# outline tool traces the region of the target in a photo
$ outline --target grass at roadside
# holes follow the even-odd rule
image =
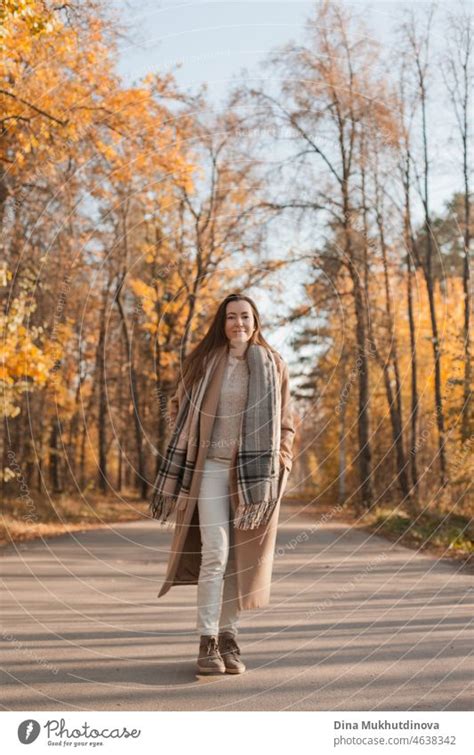
[[[102,494],[88,492],[87,497],[75,498],[69,495],[61,495],[50,497],[37,495],[30,497],[27,504],[19,499],[5,500],[2,509],[2,520],[0,524],[0,544],[15,542],[22,542],[40,537],[49,537],[75,531],[95,528],[115,523],[132,521],[148,517],[148,504],[140,500],[132,494],[123,494],[121,500],[116,495],[108,497]]]
[[[474,565],[474,519],[458,514],[427,511],[414,516],[381,508],[364,517],[363,524],[371,531],[375,531],[393,541],[397,541],[407,547],[430,552],[436,555],[466,562],[466,565]]]
[[[314,520],[341,522],[374,533],[400,545],[441,558],[463,562],[463,568],[474,573],[474,518],[467,513],[457,513],[426,510],[417,515],[411,515],[405,511],[401,511],[400,507],[392,508],[385,506],[374,507],[370,512],[361,513],[346,505],[340,507],[327,503],[313,503],[314,499],[309,494],[288,499],[289,503],[301,507],[301,503],[307,506],[306,511],[316,518]]]

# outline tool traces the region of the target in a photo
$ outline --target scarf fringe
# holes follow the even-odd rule
[[[174,513],[175,509],[176,499],[177,499],[176,495],[155,494],[150,501],[150,512],[152,517],[158,520],[163,524],[173,524],[169,521],[169,517]]]
[[[234,518],[234,525],[236,529],[243,530],[252,530],[268,523],[275,509],[278,498],[261,502],[256,505],[255,504],[249,512],[247,505],[243,504],[238,504]]]

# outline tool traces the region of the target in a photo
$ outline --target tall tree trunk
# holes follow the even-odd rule
[[[469,128],[468,123],[470,87],[468,69],[471,49],[469,45],[466,53],[467,58],[465,62],[464,79],[464,94],[462,106],[462,124],[463,173],[464,189],[464,235],[463,283],[464,305],[464,328],[463,332],[464,350],[464,383],[461,431],[461,439],[464,444],[471,436],[472,370],[471,337],[470,332],[471,297],[470,288],[470,254],[471,240],[470,217],[470,193],[468,155]],[[470,39],[469,44],[473,44]]]
[[[404,499],[409,500],[409,486],[403,440],[403,425],[401,391],[401,385],[398,364],[397,338],[394,320],[389,274],[388,259],[383,216],[383,208],[381,198],[379,164],[377,146],[374,147],[374,160],[373,179],[375,192],[374,201],[375,215],[383,266],[385,297],[385,309],[388,333],[389,347],[389,353],[386,359],[382,357],[378,349],[372,326],[372,318],[368,317],[368,330],[371,345],[383,373],[392,430],[392,435],[396,461],[397,477]],[[364,266],[368,271],[369,263],[368,256],[369,244],[368,198],[366,194],[366,152],[365,133],[363,128],[360,135],[361,147],[361,157],[360,162],[361,178],[364,257]],[[366,299],[369,307],[370,298],[368,285],[368,274],[366,274]],[[394,396],[392,388],[391,365],[394,373],[396,390]]]
[[[404,499],[409,504],[410,493],[403,439],[403,422],[400,373],[399,374],[397,339],[393,312],[392,297],[390,285],[387,251],[382,210],[380,203],[380,197],[378,176],[376,176],[376,220],[379,233],[379,239],[382,258],[385,294],[385,308],[387,320],[390,347],[387,359],[381,359],[380,355],[376,349],[378,360],[382,367],[392,428],[392,435],[396,453],[397,476]],[[390,368],[390,363],[392,364],[395,381],[395,395],[393,395]],[[371,340],[376,346],[372,336]]]
[[[413,300],[413,284],[414,270],[413,259],[416,254],[416,250],[413,235],[411,217],[411,198],[410,193],[411,177],[410,173],[411,159],[408,134],[405,134],[404,151],[400,169],[404,195],[403,212],[403,239],[404,243],[406,268],[406,299],[409,329],[411,382],[410,421],[409,454],[411,481],[411,505],[413,512],[418,498],[418,488],[419,480],[417,460],[418,438],[418,420],[419,406],[417,360],[417,350],[416,333]],[[402,100],[405,94],[402,90]]]
[[[339,428],[338,457],[339,463],[338,486],[338,503],[344,503],[346,496],[346,473],[347,469],[346,446],[346,425],[347,401],[344,399],[341,403],[341,409],[338,414],[339,418]],[[340,365],[342,369],[343,387],[346,381],[346,367],[348,354],[345,348],[341,356]]]
[[[370,440],[369,391],[369,374],[366,344],[367,346],[364,306],[358,275],[351,263],[356,321],[356,332],[359,400],[358,411],[359,469],[363,506],[368,509],[372,507],[374,500],[372,472],[372,456]]]
[[[106,429],[107,411],[107,400],[105,376],[105,347],[106,325],[106,315],[108,295],[108,288],[104,290],[103,299],[100,316],[100,326],[96,363],[96,371],[98,387],[98,454],[99,458],[98,479],[98,486],[100,491],[104,493],[108,490],[107,457],[107,433]]]
[[[418,431],[418,416],[419,402],[417,378],[417,351],[415,329],[415,323],[413,303],[413,271],[412,260],[410,250],[407,254],[407,304],[409,325],[410,341],[411,386],[410,436],[410,466],[412,482],[412,488],[415,499],[417,499],[418,493],[418,485],[419,481],[417,465]]]
[[[356,263],[352,238],[351,209],[348,190],[347,180],[343,179],[342,186],[344,221],[343,220],[346,257],[353,286],[354,307],[356,324],[355,329],[355,339],[357,352],[358,392],[358,439],[359,445],[358,462],[360,481],[362,506],[368,510],[373,506],[374,497],[372,471],[372,457],[370,440],[369,403],[369,376],[367,350],[366,319],[362,290],[360,284],[360,272]]]
[[[138,387],[137,376],[134,361],[133,351],[127,322],[121,299],[121,294],[126,274],[123,270],[116,290],[115,299],[120,317],[125,350],[127,357],[127,362],[130,366],[131,396],[133,404],[133,421],[134,425],[137,457],[137,471],[138,483],[141,497],[145,499],[147,495],[148,483],[146,478],[139,408],[137,401],[140,394]]]
[[[121,492],[123,479],[123,438],[124,434],[123,430],[124,424],[123,420],[126,415],[126,410],[124,398],[123,381],[123,366],[126,361],[126,357],[124,353],[123,339],[121,339],[119,344],[120,354],[118,369],[117,404],[118,421],[117,446],[117,467],[116,486],[117,492]]]
[[[52,421],[49,442],[49,476],[53,492],[57,493],[61,492],[61,488],[59,470],[59,452],[58,439],[60,434],[59,432],[58,421],[55,416]]]
[[[462,443],[467,442],[471,435],[472,375],[472,361],[470,327],[471,298],[470,289],[470,248],[471,244],[470,223],[470,207],[469,178],[467,162],[467,147],[464,143],[464,249],[463,274],[464,314],[464,328],[463,332],[464,348],[464,388],[461,431]]]
[[[472,66],[472,59],[474,40],[474,21],[471,9],[460,8],[456,14],[448,16],[447,38],[450,42],[447,59],[446,82],[451,99],[461,141],[462,151],[462,168],[464,191],[463,199],[464,207],[463,230],[463,284],[464,306],[463,338],[464,354],[463,399],[461,414],[461,442],[465,443],[471,435],[472,377],[472,362],[470,324],[471,308],[470,275],[470,251],[471,241],[470,214],[469,147],[471,139],[470,128],[471,118]]]
[[[426,66],[422,65],[419,49],[414,44],[414,56],[417,72],[421,107],[422,125],[423,167],[423,181],[422,200],[424,211],[424,225],[426,240],[426,259],[422,259],[422,268],[424,273],[428,297],[431,324],[435,379],[435,414],[438,433],[439,465],[441,487],[445,487],[448,481],[447,472],[445,442],[445,422],[441,378],[441,356],[434,289],[434,282],[432,270],[433,242],[431,230],[431,224],[429,190],[429,169],[427,113]]]

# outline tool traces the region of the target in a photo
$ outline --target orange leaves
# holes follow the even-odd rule
[[[6,55],[2,57],[0,76],[4,93],[0,95],[6,129],[3,146],[8,155],[9,173],[21,176],[30,169],[29,155],[35,150],[35,162],[42,161],[56,163],[69,157],[73,149],[79,152],[74,158],[80,160],[87,151],[89,161],[97,150],[108,162],[117,157],[113,145],[127,137],[127,133],[114,133],[120,123],[122,105],[119,79],[113,72],[114,63],[111,42],[104,37],[104,24],[85,8],[81,10],[83,23],[76,25],[64,24],[59,6],[50,12],[44,4],[29,3],[31,12],[42,12],[53,21],[42,24],[42,32],[40,36],[27,20],[31,16],[26,11],[7,14],[3,38]]]
[[[8,34],[8,29],[17,26],[23,25],[31,36],[35,36],[42,33],[51,31],[54,27],[54,19],[52,15],[46,8],[44,3],[37,2],[36,0],[3,0],[0,9],[0,35],[5,38]]]
[[[145,323],[145,327],[151,330],[153,325],[156,323],[156,314],[155,307],[157,299],[157,293],[154,288],[138,278],[132,278],[130,281],[130,287],[140,301],[142,312],[150,322]]]
[[[178,97],[176,85],[171,75],[149,74],[138,86],[124,87],[116,71],[115,31],[110,21],[97,16],[94,5],[83,4],[68,15],[63,6],[31,0],[7,0],[3,7],[4,24],[2,42],[6,53],[0,60],[0,107],[3,112],[4,133],[0,146],[6,167],[6,196],[19,197],[24,185],[56,195],[89,195],[107,214],[130,193],[146,213],[165,214],[174,200],[174,193],[181,188],[192,191],[194,166],[188,156],[185,137],[180,136],[181,123],[166,106],[166,98]]]

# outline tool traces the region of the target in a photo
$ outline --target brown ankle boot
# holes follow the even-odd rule
[[[200,640],[199,653],[197,661],[197,669],[198,673],[202,674],[225,673],[226,668],[218,648],[218,641],[216,636],[212,635],[201,635]]]
[[[219,650],[225,665],[226,673],[235,674],[239,674],[244,672],[246,668],[240,657],[240,649],[233,634],[229,632],[223,632],[218,634],[218,642]]]

